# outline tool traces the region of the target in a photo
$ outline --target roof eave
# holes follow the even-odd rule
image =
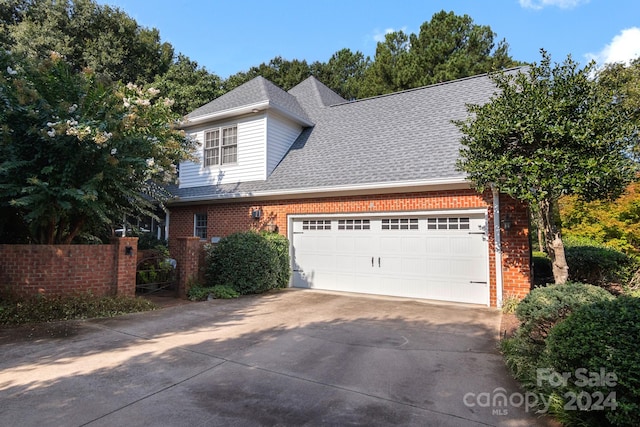
[[[201,124],[249,114],[256,114],[268,110],[274,110],[288,117],[306,127],[315,125],[310,120],[306,118],[294,113],[267,100],[243,106],[211,113],[191,118],[185,117],[184,121],[180,123],[180,128],[184,129]]]
[[[174,205],[183,204],[219,202],[227,202],[235,200],[273,200],[292,197],[301,198],[347,196],[431,191],[459,190],[471,188],[471,183],[464,178],[447,178],[441,179],[415,181],[370,183],[364,184],[290,189],[247,192],[238,192],[179,198],[174,199],[169,203]]]

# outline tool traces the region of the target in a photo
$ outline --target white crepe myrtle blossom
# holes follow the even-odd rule
[[[6,70],[9,75],[16,75],[18,72],[10,67],[11,66],[7,66],[7,69]]]
[[[160,90],[155,88],[149,88],[148,91],[148,93],[155,97],[156,96],[160,93]]]
[[[117,148],[112,148],[110,152],[111,155],[113,156],[117,154]]]
[[[72,114],[77,110],[78,106],[77,104],[74,104],[69,107],[68,112],[70,114]]]
[[[139,98],[134,101],[135,103],[135,104],[143,106],[148,106],[151,104],[149,99],[145,99]]]
[[[56,134],[55,129],[51,128],[48,132],[47,130],[47,135],[52,138],[55,137]]]

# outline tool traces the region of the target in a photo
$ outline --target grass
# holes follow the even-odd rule
[[[88,294],[73,296],[40,296],[23,299],[13,297],[0,299],[0,325],[15,325],[79,319],[113,317],[124,314],[158,309],[156,305],[146,299],[129,297],[100,297]]]

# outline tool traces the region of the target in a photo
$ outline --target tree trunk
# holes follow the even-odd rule
[[[554,278],[556,284],[564,284],[568,280],[569,272],[565,254],[564,245],[562,240],[559,213],[557,201],[544,200],[540,204],[540,215],[544,231],[544,236],[548,255],[551,261]]]

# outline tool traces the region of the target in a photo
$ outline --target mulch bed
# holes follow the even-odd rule
[[[501,338],[507,338],[512,337],[515,332],[519,326],[520,323],[517,318],[515,314],[507,314],[503,313],[501,319],[501,323],[500,330]]]

